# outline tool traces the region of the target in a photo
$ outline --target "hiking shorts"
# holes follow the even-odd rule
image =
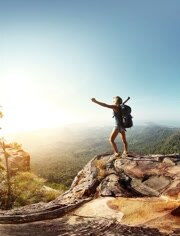
[[[118,133],[119,131],[120,133],[124,131],[126,131],[126,129],[121,126],[117,125],[114,125],[114,129],[118,129]]]

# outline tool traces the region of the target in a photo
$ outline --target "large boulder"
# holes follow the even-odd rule
[[[180,155],[176,154],[168,155],[155,155],[141,156],[139,155],[123,156],[116,158],[111,154],[103,154],[96,156],[78,173],[73,182],[70,189],[63,196],[63,200],[69,201],[73,201],[76,199],[80,199],[88,197],[109,196],[139,197],[146,196],[152,197],[165,196],[177,199],[180,192]],[[58,202],[58,199],[54,200]]]

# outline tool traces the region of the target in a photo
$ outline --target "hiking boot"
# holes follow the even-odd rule
[[[128,156],[128,152],[126,151],[125,150],[122,154],[122,156],[125,156],[123,157]]]
[[[120,157],[120,153],[114,153],[115,157]]]

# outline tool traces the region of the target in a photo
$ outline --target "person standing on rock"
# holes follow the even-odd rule
[[[115,125],[110,135],[109,139],[110,143],[112,146],[114,153],[116,157],[120,156],[120,154],[118,151],[117,144],[116,146],[115,140],[118,134],[119,133],[120,133],[121,141],[122,139],[124,149],[123,154],[124,155],[128,155],[128,145],[126,139],[126,129],[123,127],[122,120],[121,108],[122,100],[119,96],[115,96],[117,97],[113,97],[113,105],[111,105],[101,102],[98,101],[94,98],[91,99],[91,101],[101,106],[112,109],[114,114],[115,120]]]

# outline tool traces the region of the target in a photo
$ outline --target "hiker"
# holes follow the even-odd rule
[[[124,149],[123,154],[124,155],[128,155],[128,145],[126,139],[126,130],[123,125],[122,118],[121,107],[122,103],[122,99],[118,96],[114,97],[113,98],[113,105],[111,105],[97,101],[95,98],[92,98],[91,101],[101,106],[108,108],[113,109],[114,116],[115,120],[115,125],[110,135],[109,139],[110,143],[112,146],[114,153],[116,157],[120,156],[120,154],[118,151],[117,144],[116,146],[115,140],[118,134],[119,133],[120,133],[121,141],[122,139]]]

